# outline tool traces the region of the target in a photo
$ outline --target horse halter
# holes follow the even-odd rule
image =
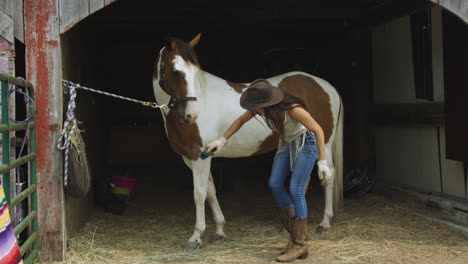
[[[165,77],[164,68],[164,63],[165,55],[164,53],[162,59],[161,57],[160,77],[160,82],[163,82],[165,86],[166,87],[170,90],[170,94],[169,95],[171,96],[169,101],[168,106],[171,110],[176,108],[178,103],[189,101],[197,101],[197,98],[195,97],[177,96],[176,91],[171,86],[167,84]]]

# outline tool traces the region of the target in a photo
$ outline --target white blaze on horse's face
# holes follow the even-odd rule
[[[196,73],[200,70],[197,66],[186,61],[180,56],[176,55],[173,61],[174,69],[180,72],[184,73],[187,90],[187,97],[197,97],[196,93],[195,84],[195,79]],[[198,116],[199,111],[198,110],[197,101],[187,101],[185,109],[185,119],[191,124],[195,123]]]

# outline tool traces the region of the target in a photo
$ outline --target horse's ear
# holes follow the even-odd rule
[[[197,36],[188,43],[190,47],[191,46],[193,48],[197,45],[200,40],[201,36],[201,34],[200,32]]]

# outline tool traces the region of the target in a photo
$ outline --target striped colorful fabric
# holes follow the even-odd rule
[[[10,220],[8,206],[2,185],[0,183],[0,264],[15,264],[22,263],[20,251],[13,230]]]

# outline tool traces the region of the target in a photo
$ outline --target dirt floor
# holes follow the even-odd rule
[[[210,244],[207,238],[214,233],[215,228],[210,210],[207,209],[207,229],[204,236],[204,246],[192,254],[183,251],[184,244],[192,233],[195,217],[192,195],[188,194],[138,199],[130,202],[127,209],[123,215],[116,215],[97,209],[80,233],[69,240],[67,260],[59,263],[111,263],[116,264],[151,263],[275,263],[275,258],[286,241],[286,237],[281,233],[277,212],[270,194],[264,194],[253,197],[229,195],[219,197],[227,222],[224,230],[228,236],[227,240]],[[332,220],[332,231],[319,235],[314,232],[321,219],[323,206],[320,198],[308,196],[310,211],[309,223],[310,253],[308,259],[295,261],[298,263],[464,263],[468,263],[468,239],[444,225],[416,216],[407,214],[399,208],[408,208],[407,205],[391,203],[376,194],[372,193],[360,198],[345,199],[345,209]]]

